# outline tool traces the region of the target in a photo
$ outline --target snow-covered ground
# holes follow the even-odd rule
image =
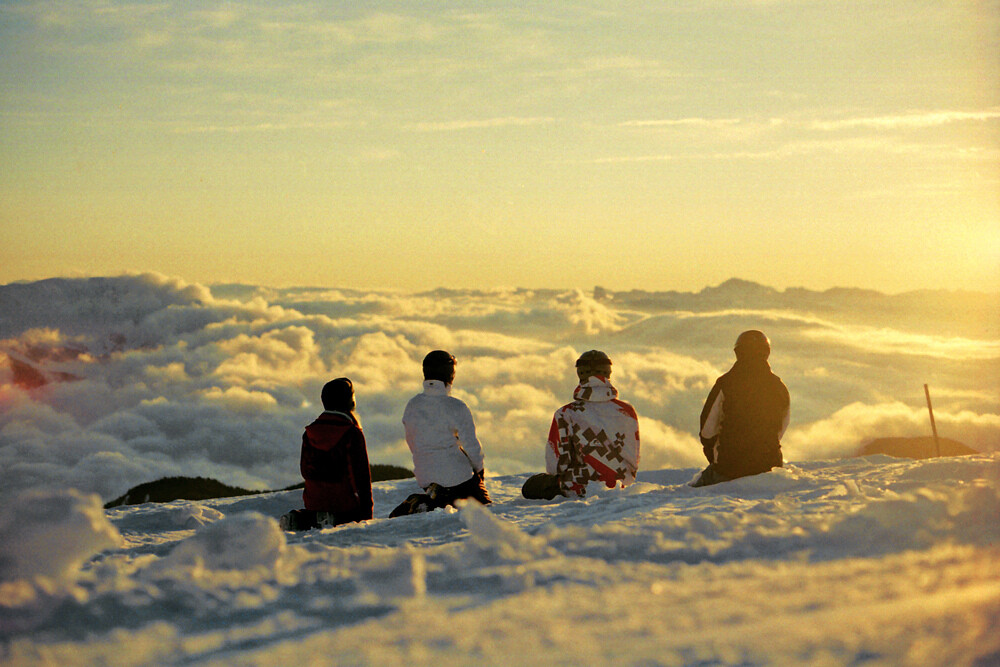
[[[584,500],[526,501],[518,493],[526,474],[488,478],[495,503],[396,519],[385,518],[393,506],[417,488],[412,480],[376,484],[376,520],[303,534],[280,532],[275,517],[300,504],[299,492],[102,510],[97,497],[71,492],[27,492],[0,508],[0,661],[5,665],[320,665],[607,665],[993,665],[1000,663],[1000,454],[920,461],[876,457],[800,463],[767,474],[707,488],[686,487],[696,468],[645,471],[630,489],[597,493]]]

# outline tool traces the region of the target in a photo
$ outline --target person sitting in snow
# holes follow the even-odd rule
[[[332,380],[323,387],[321,395],[324,412],[305,428],[302,439],[300,470],[305,482],[303,497],[305,509],[293,511],[281,517],[280,526],[286,530],[303,530],[365,520],[373,518],[373,505],[371,476],[365,438],[357,415],[353,385],[350,379],[344,377]]]
[[[484,483],[484,455],[477,436],[471,411],[463,401],[450,395],[455,376],[456,358],[444,350],[436,350],[427,354],[423,361],[424,391],[411,399],[406,405],[402,420],[405,430],[405,439],[412,454],[416,481],[424,490],[424,494],[413,494],[391,512],[390,517],[400,516],[427,511],[453,504],[459,499],[472,498],[483,504],[491,504],[491,499]]]
[[[700,416],[700,437],[709,465],[691,485],[699,487],[766,472],[783,464],[780,440],[790,421],[790,400],[788,390],[780,378],[772,373],[768,361],[771,343],[761,331],[751,330],[740,333],[734,348],[736,361],[731,370],[718,379],[708,395]]]
[[[607,354],[595,349],[582,354],[575,364],[579,382],[573,394],[574,400],[556,411],[551,424],[546,450],[546,473],[540,473],[528,479],[521,490],[524,498],[549,500],[559,495],[584,497],[588,483],[601,482],[611,489],[618,485],[627,486],[635,480],[638,468],[640,444],[637,414],[631,404],[618,399],[618,391],[610,382],[612,363]]]

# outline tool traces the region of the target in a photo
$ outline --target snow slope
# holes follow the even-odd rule
[[[839,665],[994,665],[1000,663],[1000,454],[918,461],[878,457],[802,463],[752,478],[698,490],[686,486],[696,468],[644,471],[631,489],[598,493],[584,500],[526,501],[518,493],[526,474],[488,478],[495,503],[390,520],[387,512],[416,488],[413,480],[378,483],[374,521],[302,534],[280,532],[274,517],[300,504],[299,492],[100,510],[98,497],[69,492],[23,494],[0,510],[0,661],[5,665],[467,665],[615,665],[814,664]]]

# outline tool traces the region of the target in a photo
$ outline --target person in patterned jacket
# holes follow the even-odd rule
[[[629,485],[635,480],[638,468],[640,443],[637,414],[631,404],[618,399],[618,392],[610,382],[612,362],[604,352],[592,350],[582,354],[575,364],[580,383],[573,392],[574,400],[557,410],[553,418],[546,448],[546,473],[540,473],[528,479],[522,489],[522,496],[532,499],[551,499],[557,496],[583,497],[589,483],[602,483],[609,488]]]

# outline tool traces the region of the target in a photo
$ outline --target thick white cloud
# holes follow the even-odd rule
[[[573,396],[575,359],[586,349],[604,349],[614,360],[612,380],[640,415],[644,468],[691,467],[703,463],[696,429],[702,403],[716,377],[732,365],[732,345],[740,330],[762,328],[772,338],[772,366],[791,389],[793,422],[783,442],[787,461],[844,456],[871,438],[929,433],[922,384],[930,383],[940,434],[984,450],[1000,449],[1000,334],[989,322],[997,307],[995,295],[919,293],[890,296],[860,291],[778,291],[736,280],[697,294],[546,290],[438,291],[421,294],[192,285],[177,279],[149,275],[67,280],[0,286],[0,484],[4,494],[35,487],[78,488],[110,499],[139,483],[169,475],[203,475],[246,487],[275,488],[297,482],[301,428],[318,414],[320,387],[334,376],[352,377],[372,462],[410,465],[400,420],[406,401],[421,390],[421,359],[430,349],[446,348],[459,358],[454,392],[472,407],[491,473],[510,473],[543,468],[545,441],[553,412]]]
[[[249,336],[243,333],[231,340],[221,342],[217,345],[225,360],[216,367],[215,374],[224,378],[233,378],[237,381],[246,381],[260,378],[295,383],[297,379],[323,373],[325,369],[320,357],[320,350],[310,329],[300,326],[295,326],[269,331],[259,336]]]
[[[703,455],[702,449],[696,433],[680,431],[656,419],[640,416],[641,458],[640,467],[644,469],[660,469],[670,467],[684,467],[701,466],[707,463]]]
[[[838,326],[827,324],[803,332],[804,337],[815,339],[821,343],[829,343],[865,352],[909,356],[935,357],[956,361],[974,360],[987,361],[1000,359],[1000,341],[992,340],[980,340],[950,336],[937,336],[903,332],[887,328],[880,328],[857,326]]]
[[[278,404],[275,398],[266,392],[258,391],[249,391],[240,387],[234,386],[223,390],[217,387],[200,392],[200,396],[207,401],[217,402],[236,414],[252,415],[258,412],[265,411]]]

